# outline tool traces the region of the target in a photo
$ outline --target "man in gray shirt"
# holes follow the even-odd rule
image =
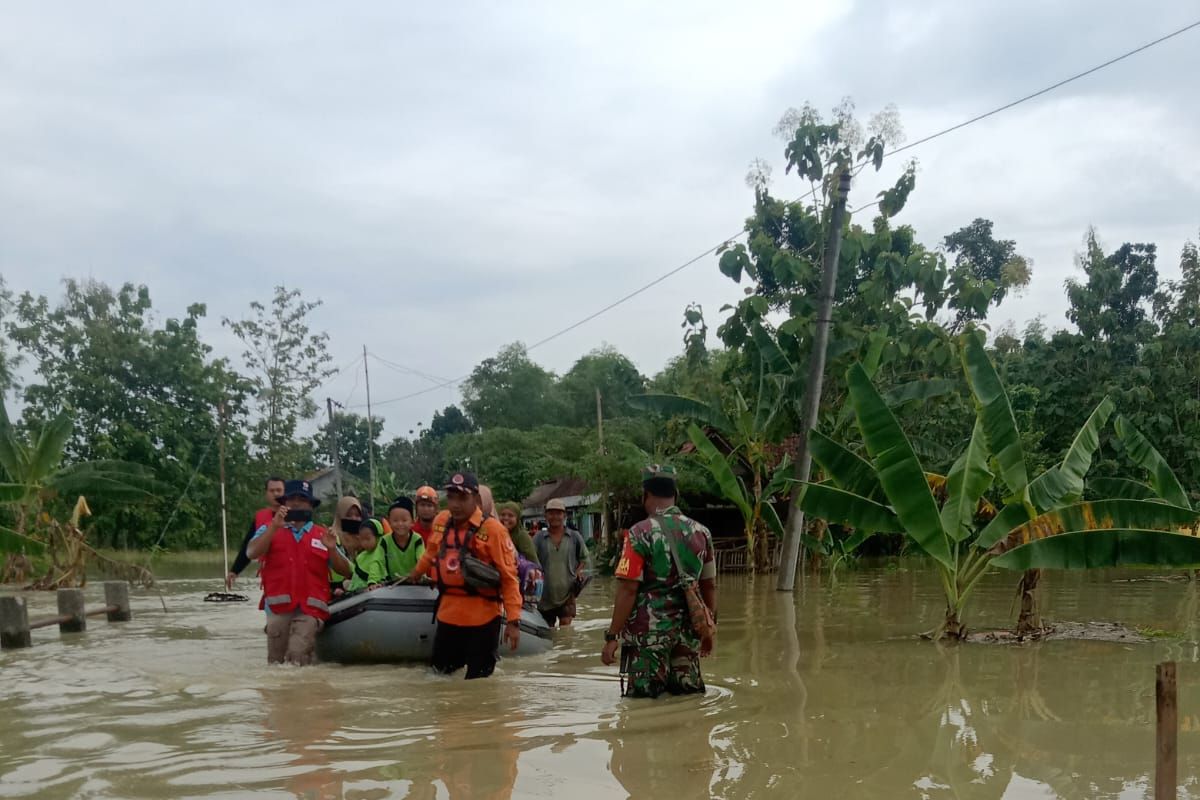
[[[544,575],[544,588],[538,607],[548,625],[552,627],[557,623],[562,627],[570,626],[576,614],[576,598],[590,579],[592,568],[589,551],[582,535],[578,531],[566,529],[566,507],[562,500],[552,499],[546,505],[545,514],[549,528],[537,534],[533,541]]]

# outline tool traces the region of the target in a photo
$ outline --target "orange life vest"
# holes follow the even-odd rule
[[[328,561],[331,553],[321,540],[326,529],[318,525],[314,525],[297,541],[291,529],[282,527],[274,533],[260,573],[264,591],[263,603],[272,613],[283,614],[298,609],[307,615],[322,620],[329,617],[328,605],[331,595],[328,577]]]
[[[460,532],[451,522],[442,533],[441,542],[435,564],[435,573],[439,595],[446,594],[479,596],[494,600],[500,597],[498,590],[474,587],[466,582],[462,560],[463,552],[468,552],[477,557],[471,550],[471,544],[478,529],[475,525],[469,525],[465,532]]]

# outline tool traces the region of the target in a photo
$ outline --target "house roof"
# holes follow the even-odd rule
[[[563,500],[566,505],[571,506],[568,500],[575,500],[575,506],[584,504],[581,500],[585,501],[594,494],[588,490],[587,482],[578,478],[562,478],[540,484],[533,491],[522,503],[524,509],[542,509],[549,500],[557,498]]]

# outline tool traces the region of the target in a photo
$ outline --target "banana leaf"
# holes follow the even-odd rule
[[[953,568],[953,559],[942,526],[937,505],[929,488],[921,465],[897,421],[861,365],[855,364],[847,372],[847,381],[859,426],[884,492],[908,536],[923,550],[947,568]]]
[[[689,437],[724,497],[737,506],[745,520],[749,520],[753,512],[744,486],[734,473],[728,461],[717,449],[698,426],[693,423],[688,426]]]
[[[1200,565],[1200,537],[1184,533],[1141,529],[1102,529],[1069,532],[1017,548],[993,559],[992,563],[1002,568],[1019,571],[1031,569],[1070,569],[1103,568],[1122,566],[1141,566],[1191,568]]]
[[[966,540],[974,531],[974,521],[980,500],[992,483],[994,476],[988,468],[988,452],[981,422],[977,419],[967,448],[952,467],[946,478],[947,499],[941,510],[941,522],[946,535],[956,542]]]
[[[997,541],[988,551],[991,555],[999,556],[1019,548],[1035,546],[1044,541],[1063,535],[1108,530],[1159,531],[1198,538],[1197,529],[1200,525],[1200,513],[1186,507],[1180,507],[1159,502],[1115,499],[1083,502],[1054,509],[1012,529],[1005,537]]]
[[[1007,394],[984,348],[981,335],[973,332],[962,335],[962,359],[968,382],[975,397],[989,448],[994,455],[1002,478],[1013,497],[1025,499],[1029,481],[1020,436]]]
[[[26,497],[30,491],[30,487],[20,483],[0,483],[0,504],[17,503]]]
[[[768,502],[764,502],[760,508],[761,516],[769,529],[773,533],[781,540],[784,538],[785,532],[783,524],[773,506]]]
[[[772,372],[790,377],[794,372],[793,365],[768,331],[760,324],[754,324],[751,330],[752,337],[759,354],[765,364]]]
[[[10,480],[19,482],[26,478],[28,471],[28,453],[18,437],[9,420],[4,404],[0,402],[0,465]]]
[[[871,532],[904,532],[904,527],[899,518],[887,507],[856,494],[825,484],[808,483],[803,485],[799,503],[802,510],[809,516]]]
[[[62,460],[64,448],[74,429],[74,422],[68,413],[63,412],[44,425],[35,444],[29,454],[28,473],[23,480],[32,483],[39,483],[53,473]]]
[[[40,555],[45,552],[46,546],[43,542],[6,527],[0,526],[0,553],[25,553],[31,555]]]
[[[1123,499],[1146,500],[1161,499],[1149,485],[1134,480],[1119,478],[1095,478],[1089,484],[1091,490],[1101,499]]]
[[[870,499],[880,499],[883,495],[882,488],[874,468],[871,464],[844,446],[814,429],[810,434],[809,445],[813,458],[833,482],[843,489]]]
[[[918,400],[923,402],[952,393],[956,390],[956,382],[939,378],[913,381],[895,386],[884,393],[884,398],[889,407],[895,407],[911,401]]]
[[[1112,400],[1106,397],[1098,404],[1076,436],[1061,463],[1043,473],[1030,484],[1030,500],[1040,513],[1048,510],[1065,501],[1075,502],[1083,497],[1085,474],[1090,470],[1093,457],[1099,446],[1099,435],[1115,408]]]
[[[1009,534],[1013,529],[1026,523],[1032,518],[1025,505],[1021,503],[1014,503],[1006,506],[986,525],[975,540],[974,545],[980,549],[987,550]]]
[[[668,394],[649,393],[638,395],[631,395],[628,399],[629,405],[640,410],[656,413],[669,417],[679,416],[688,418],[702,424],[711,426],[722,431],[732,431],[735,427],[731,419],[721,410],[713,405],[683,396]]]
[[[776,469],[763,491],[763,498],[767,500],[784,492],[796,480],[792,477],[793,465],[790,456],[785,456]]]
[[[1115,422],[1115,427],[1118,438],[1125,444],[1127,453],[1134,462],[1149,472],[1149,484],[1160,497],[1173,505],[1190,507],[1190,503],[1184,490],[1174,473],[1161,455],[1145,437],[1123,416],[1118,416]]]

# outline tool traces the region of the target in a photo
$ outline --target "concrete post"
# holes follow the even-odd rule
[[[131,614],[128,583],[124,581],[105,581],[104,586],[105,605],[109,607],[116,607],[115,611],[111,610],[106,613],[107,622],[122,622],[131,620]]]
[[[59,588],[57,592],[57,601],[58,611],[61,616],[70,616],[68,620],[59,624],[60,633],[71,633],[82,632],[86,630],[85,602],[83,590],[79,589]]]
[[[0,649],[7,649],[26,648],[31,646],[31,636],[27,608],[25,599],[21,597],[0,597]]]

